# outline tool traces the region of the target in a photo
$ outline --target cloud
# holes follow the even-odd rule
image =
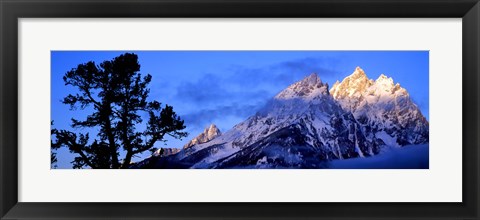
[[[221,106],[217,106],[211,109],[204,109],[198,110],[189,114],[184,115],[183,118],[185,120],[186,124],[190,125],[189,130],[194,130],[203,129],[210,124],[215,122],[229,117],[246,118],[254,114],[258,109],[258,107],[263,105],[263,103],[245,104],[234,103],[230,105]]]
[[[278,64],[271,67],[271,69],[283,70],[284,72],[288,72],[305,75],[310,73],[315,72],[324,76],[327,75],[334,75],[339,73],[330,67],[340,61],[332,58],[317,58],[309,57],[305,58],[291,61],[286,61]]]
[[[216,102],[219,100],[227,99],[230,96],[229,91],[224,88],[223,87],[221,78],[215,75],[211,74],[206,74],[199,80],[195,82],[184,82],[180,84],[177,88],[177,98],[183,100],[196,103],[205,104],[209,102]]]
[[[269,95],[269,91],[262,89],[244,89],[242,85],[228,79],[223,79],[211,74],[207,74],[196,82],[183,82],[177,87],[176,98],[180,100],[186,101],[200,107],[203,105],[209,106],[218,104],[222,104],[226,102],[232,103],[233,102],[247,102],[250,100],[264,99]]]
[[[337,74],[332,65],[339,62],[330,58],[320,58],[308,57],[301,59],[281,62],[259,68],[251,68],[243,66],[232,66],[222,73],[209,73],[194,81],[183,82],[176,87],[176,92],[175,99],[180,101],[188,105],[190,110],[183,117],[188,125],[202,128],[213,121],[217,121],[228,116],[244,118],[251,115],[272,97],[283,89],[294,82],[299,80],[313,72],[317,72],[322,76],[332,76]]]
[[[282,62],[261,68],[250,68],[242,66],[234,66],[230,69],[233,73],[231,79],[244,85],[255,86],[262,86],[271,84],[278,85],[282,85],[282,88],[314,72],[318,73],[321,77],[332,76],[338,74],[334,67],[339,63],[339,60],[332,58],[324,58],[308,57],[306,58]]]

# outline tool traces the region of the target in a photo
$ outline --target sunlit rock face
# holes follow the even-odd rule
[[[345,78],[341,83],[337,81],[330,91],[333,97],[345,110],[350,111],[361,125],[363,132],[374,134],[369,139],[376,137],[382,139],[387,145],[400,146],[411,144],[417,144],[428,143],[429,139],[429,124],[417,106],[411,99],[409,93],[397,83],[395,84],[393,79],[382,74],[376,80],[368,79],[365,73],[361,68],[357,67],[353,74]]]
[[[368,78],[363,70],[358,66],[353,73],[349,76],[342,80],[342,82],[337,81],[332,87],[330,91],[332,95],[336,100],[343,99],[347,99],[359,97],[372,85],[376,82]]]
[[[197,144],[200,144],[205,143],[221,135],[221,133],[219,129],[213,124],[212,124],[207,128],[205,128],[204,132],[203,132],[196,137],[191,140],[185,145],[182,147],[185,149]]]

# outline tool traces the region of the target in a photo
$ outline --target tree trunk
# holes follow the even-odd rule
[[[117,152],[115,141],[114,137],[112,133],[111,124],[110,120],[107,120],[106,130],[108,139],[109,141],[109,145],[112,162],[112,168],[119,168],[119,164]]]
[[[131,150],[129,150],[126,155],[123,163],[121,167],[119,168],[125,169],[129,167],[133,154]]]
[[[110,116],[112,113],[112,111],[109,103],[106,105],[104,118],[105,122],[105,130],[109,143],[110,153],[112,165],[112,168],[116,169],[120,167],[117,152],[115,140],[111,125]]]

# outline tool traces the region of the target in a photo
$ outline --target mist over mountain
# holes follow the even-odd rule
[[[429,123],[411,98],[408,92],[392,79],[382,74],[377,80],[369,79],[361,68],[357,67],[352,74],[341,81],[337,81],[330,89],[315,72],[281,91],[256,113],[222,134],[215,125],[211,125],[202,133],[187,143],[182,150],[165,156],[153,156],[132,166],[132,168],[329,168],[330,161],[354,158],[364,158],[373,157],[394,148],[413,145],[428,146],[429,136]]]

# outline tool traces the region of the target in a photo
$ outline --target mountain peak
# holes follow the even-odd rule
[[[319,82],[321,83],[320,77],[319,77],[317,73],[314,72],[312,73],[308,76],[306,77],[302,80],[300,81],[305,81],[310,83],[314,83],[315,84]]]
[[[363,69],[362,69],[358,66],[357,66],[352,74],[347,77],[351,79],[352,80],[368,80],[368,78],[366,74]]]
[[[220,131],[215,124],[211,124],[209,127],[205,128],[203,132],[183,146],[184,149],[193,146],[193,145],[205,143],[221,135],[221,133]]]
[[[207,133],[207,136],[210,137],[215,137],[221,134],[220,130],[219,130],[215,124],[211,124],[208,129],[205,129],[204,133]]]
[[[300,84],[305,87],[312,86],[323,85],[323,84],[320,78],[317,73],[314,72],[309,75],[305,77],[301,80],[295,83],[288,87],[294,86],[292,85]]]
[[[328,95],[328,84],[324,84],[321,80],[317,73],[311,73],[311,74],[299,81],[291,85],[281,92],[275,96],[275,99],[284,99],[305,98],[311,98],[319,96],[323,94]]]
[[[393,81],[393,79],[392,78],[387,76],[383,74],[381,74],[377,79],[376,81],[383,81],[384,80]]]
[[[353,76],[362,77],[366,77],[366,75],[363,69],[358,66],[354,69],[356,70],[350,75]]]
[[[331,88],[330,93],[331,94],[332,94],[334,98],[343,97],[350,97],[356,94],[365,92],[364,91],[364,90],[373,84],[373,80],[368,79],[364,70],[357,66],[352,74],[348,76],[340,83],[335,83],[335,85]]]
[[[385,87],[389,87],[389,88],[394,86],[394,82],[392,78],[387,76],[383,74],[381,74],[374,83],[378,85],[378,86]]]

